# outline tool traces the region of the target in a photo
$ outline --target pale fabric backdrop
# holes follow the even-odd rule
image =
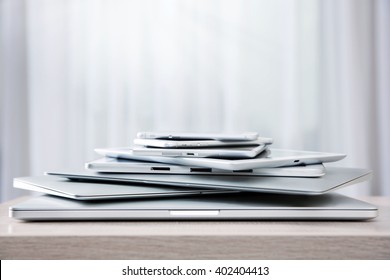
[[[344,192],[353,195],[389,195],[390,123],[390,35],[390,1],[382,0],[314,1],[266,0],[172,0],[168,1],[122,0],[97,1],[67,0],[0,0],[1,148],[1,201],[23,194],[11,188],[13,176],[41,175],[45,171],[66,168],[83,168],[84,162],[97,158],[93,151],[94,147],[129,146],[137,131],[160,131],[164,130],[214,132],[257,131],[262,135],[275,138],[274,147],[346,153],[348,157],[335,165],[374,169],[372,183],[347,188]]]

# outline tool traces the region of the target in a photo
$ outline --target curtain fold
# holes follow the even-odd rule
[[[348,153],[348,157],[335,165],[351,166],[374,169],[372,182],[344,191],[352,195],[389,195],[389,113],[390,109],[389,92],[390,39],[388,29],[390,25],[390,3],[385,0],[346,0],[340,1],[282,0],[270,1],[244,0],[212,1],[180,0],[161,1],[123,0],[100,1],[56,0],[2,0],[0,13],[1,57],[0,63],[2,80],[1,86],[1,201],[21,194],[11,188],[13,176],[41,175],[44,171],[66,168],[83,168],[84,162],[95,159],[94,148],[109,146],[129,146],[137,131],[158,130],[199,131],[255,131],[275,139],[274,147]]]

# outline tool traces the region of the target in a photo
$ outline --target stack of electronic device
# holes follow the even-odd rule
[[[323,163],[336,161],[344,158],[345,154],[270,149],[273,139],[261,137],[256,133],[227,134],[156,133],[139,132],[132,148],[108,148],[95,150],[103,158],[87,163],[85,170],[67,170],[47,172],[46,176],[19,178],[14,178],[14,187],[40,192],[44,194],[10,207],[10,215],[15,218],[26,220],[106,220],[121,219],[125,220],[146,219],[152,220],[165,219],[243,219],[358,220],[374,218],[377,214],[377,208],[367,203],[331,191],[366,180],[370,177],[370,171],[356,168],[324,167]]]

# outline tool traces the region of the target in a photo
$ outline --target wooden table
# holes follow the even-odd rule
[[[201,222],[197,221],[157,222],[119,221],[107,222],[22,222],[8,217],[8,207],[25,199],[21,198],[0,205],[0,259],[7,259],[390,259],[390,197],[367,197],[362,199],[379,207],[379,217],[370,221],[358,222],[269,221],[253,221]]]

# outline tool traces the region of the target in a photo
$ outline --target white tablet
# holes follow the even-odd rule
[[[156,156],[179,157],[185,157],[204,158],[208,157],[213,158],[223,158],[232,159],[253,158],[255,157],[265,150],[267,146],[263,144],[258,145],[246,146],[239,147],[221,148],[222,147],[214,148],[189,148],[185,149],[181,148],[170,149],[152,148],[145,147],[141,146],[137,146],[133,147],[133,152],[135,155],[148,156]]]
[[[236,133],[197,133],[175,132],[137,132],[137,138],[146,139],[154,139],[177,140],[211,140],[234,141],[241,141],[256,140],[258,137],[258,133],[254,132]]]
[[[116,158],[108,157],[103,157],[103,158],[86,163],[86,168],[95,172],[116,173],[127,173],[134,174],[138,173],[143,174],[190,174],[197,175],[232,175],[241,176],[245,175],[254,176],[278,176],[301,177],[319,177],[325,175],[325,167],[321,164],[297,166],[272,168],[267,168],[251,169],[236,171],[192,166],[188,166],[147,162]]]
[[[104,149],[94,149],[97,153],[103,156],[121,158],[144,161],[193,166],[213,168],[229,170],[242,170],[270,167],[293,166],[305,164],[306,165],[337,161],[344,158],[347,155],[343,154],[290,150],[270,149],[271,154],[265,153],[268,149],[254,158],[250,159],[225,159],[203,158],[185,158],[158,156],[147,156],[135,155],[131,149],[127,148],[108,148]]]
[[[259,139],[244,141],[239,141],[231,140],[233,141],[217,140],[177,140],[155,139],[134,139],[133,142],[136,145],[161,148],[189,148],[212,147],[237,146],[259,145],[262,144],[272,144],[272,138],[257,138]]]

